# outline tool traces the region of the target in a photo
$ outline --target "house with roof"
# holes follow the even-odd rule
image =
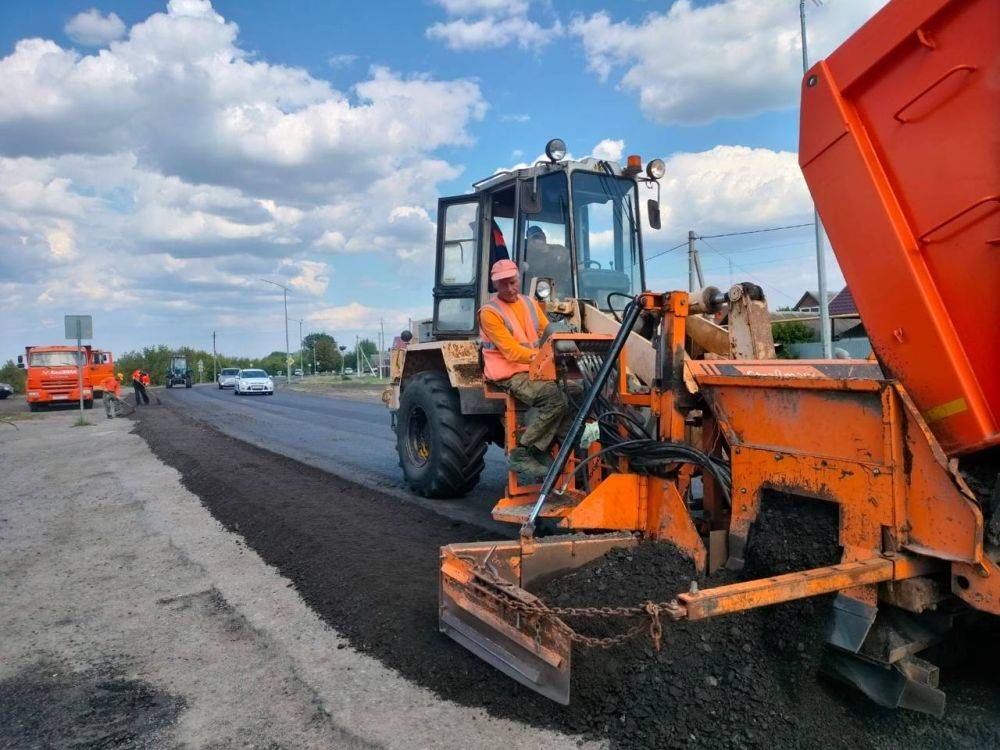
[[[806,291],[799,300],[792,308],[793,312],[812,313],[818,314],[820,311],[820,295],[818,291]],[[827,300],[829,304],[838,296],[836,292],[827,292]]]
[[[845,286],[841,291],[828,294],[828,308],[831,319],[831,331],[835,349],[843,349],[852,357],[865,357],[871,350],[866,331],[862,322],[850,289]],[[812,291],[806,291],[791,311],[772,312],[772,320],[800,320],[815,331],[817,340],[820,336],[819,303],[819,293]],[[820,356],[819,343],[790,345],[790,352],[797,356],[808,357]]]

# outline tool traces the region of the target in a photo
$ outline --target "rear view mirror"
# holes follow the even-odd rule
[[[650,227],[657,230],[661,229],[661,220],[659,204],[657,200],[650,198],[647,203],[648,213],[648,219]]]
[[[521,183],[520,200],[520,208],[522,213],[529,214],[539,213],[541,210],[541,198],[540,194],[537,190],[537,184],[533,181],[530,182],[526,181]]]

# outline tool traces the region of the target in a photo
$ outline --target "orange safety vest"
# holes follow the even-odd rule
[[[508,330],[520,344],[535,349],[539,338],[538,331],[540,323],[534,303],[525,295],[518,295],[518,301],[514,303],[505,303],[495,296],[482,306],[497,311]],[[520,372],[529,372],[530,364],[512,362],[506,359],[501,352],[487,337],[480,325],[480,335],[484,364],[484,374],[486,379],[492,381],[504,380]],[[513,305],[526,306],[529,313],[528,317],[533,323],[531,330],[524,330],[519,318],[512,312]]]

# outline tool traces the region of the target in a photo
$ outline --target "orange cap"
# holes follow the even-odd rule
[[[491,272],[491,280],[495,281],[516,276],[518,273],[518,266],[512,261],[507,259],[498,260],[492,267]]]

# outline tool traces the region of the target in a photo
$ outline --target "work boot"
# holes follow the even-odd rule
[[[529,455],[543,467],[546,472],[553,462],[555,460],[549,451],[541,451],[533,447],[527,447]]]
[[[538,481],[547,474],[547,466],[541,463],[533,454],[533,449],[520,446],[511,451],[508,458],[508,465],[510,470],[518,474],[520,480],[526,482]]]

